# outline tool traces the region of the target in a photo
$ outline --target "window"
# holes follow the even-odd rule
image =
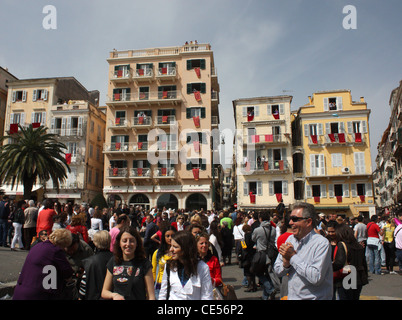
[[[23,125],[25,122],[25,113],[11,113],[10,116],[10,124],[18,124]]]
[[[318,176],[325,175],[325,162],[324,155],[320,154],[316,154],[318,155],[310,155],[310,175],[313,176]]]
[[[151,63],[147,64],[137,64],[136,69],[136,76],[142,77],[140,76],[146,76],[148,77],[153,75],[153,64]]]
[[[206,170],[206,159],[200,158],[194,158],[192,159],[187,159],[187,163],[186,168],[187,170],[191,170],[197,168],[201,170]]]
[[[131,91],[130,88],[116,88],[118,89],[113,89],[113,101],[126,101],[130,100],[130,95]]]
[[[158,74],[161,75],[175,75],[176,73],[176,63],[174,62],[161,62],[163,63],[159,63]]]
[[[342,154],[340,153],[336,153],[331,155],[332,163],[332,167],[342,167]]]
[[[133,168],[150,168],[150,164],[148,160],[133,160]]]
[[[125,78],[129,77],[130,65],[117,65],[119,66],[115,66],[114,71],[114,77],[117,78]]]
[[[75,157],[77,154],[77,143],[75,142],[68,142],[67,144],[66,142],[67,152],[67,153],[71,153],[72,157]]]
[[[321,197],[321,186],[319,185],[313,185],[312,188],[312,196],[315,197]]]
[[[355,152],[354,155],[355,173],[358,174],[363,174],[366,172],[365,167],[365,157],[364,152]]]
[[[206,69],[206,60],[204,59],[190,59],[192,60],[187,60],[187,70],[190,70],[197,67],[203,70]]]
[[[177,96],[177,90],[175,85],[168,85],[164,86],[159,86],[158,89],[158,99],[175,99]]]
[[[201,118],[205,118],[206,116],[206,108],[204,107],[190,107],[186,109],[186,118],[189,119],[194,118],[192,117],[197,117],[197,116]]]
[[[19,91],[14,91],[13,94],[12,98],[12,102],[26,102],[27,96],[27,92],[24,90],[17,90]]]
[[[280,115],[284,115],[284,104],[269,104],[267,107],[267,114],[270,115],[278,116]],[[279,119],[278,117],[277,119]]]
[[[282,180],[278,181],[269,181],[269,195],[271,196],[276,194],[280,194],[287,195],[288,193],[288,181]]]
[[[110,164],[111,168],[127,168],[127,161],[125,160],[110,160]]]
[[[338,111],[343,109],[342,101],[342,97],[327,97],[329,98],[324,98],[324,111]]]
[[[142,100],[148,100],[149,98],[149,87],[139,87],[139,99]]]
[[[117,126],[121,126],[125,124],[126,116],[126,111],[122,110],[124,111],[116,111],[115,114],[115,125]]]
[[[365,197],[366,193],[366,185],[364,184],[356,184],[357,194],[359,196],[364,195]]]
[[[199,91],[201,93],[205,94],[206,92],[206,83],[188,83],[187,86],[187,94],[191,94],[195,91]]]
[[[48,91],[45,89],[37,89],[33,91],[33,98],[32,96],[33,101],[43,100],[47,100],[48,96]]]
[[[328,190],[329,196],[330,198],[337,197],[349,197],[349,184],[344,184],[338,183],[336,184],[332,184],[328,185],[329,191]]]
[[[336,197],[339,196],[343,196],[343,185],[341,184],[335,184],[334,187],[334,193]]]
[[[244,182],[243,187],[244,196],[248,196],[250,193],[250,192],[255,195],[261,196],[263,194],[262,189],[262,181],[246,181],[248,182]]]
[[[207,144],[207,136],[205,132],[192,132],[186,134],[186,143],[195,142],[193,141],[198,141],[203,144]]]
[[[42,125],[46,125],[46,112],[33,112],[31,115],[31,123],[40,123]]]

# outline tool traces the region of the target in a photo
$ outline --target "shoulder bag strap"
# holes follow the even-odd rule
[[[170,271],[169,264],[166,264],[167,280],[167,291],[166,300],[169,300],[170,292]]]

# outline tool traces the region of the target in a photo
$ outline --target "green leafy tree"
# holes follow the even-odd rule
[[[2,137],[3,144],[0,148],[0,179],[3,184],[8,182],[13,188],[15,184],[19,184],[23,185],[24,191],[24,199],[30,199],[33,186],[36,182],[43,185],[51,179],[55,188],[59,191],[59,184],[63,182],[67,177],[67,172],[71,171],[66,161],[63,149],[67,149],[65,145],[57,140],[58,135],[47,133],[47,128],[42,126],[34,128],[30,125],[26,128],[19,126],[18,132]]]

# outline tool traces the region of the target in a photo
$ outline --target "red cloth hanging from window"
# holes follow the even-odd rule
[[[320,197],[315,196],[314,199],[314,200],[316,203],[320,203]]]
[[[138,69],[138,72],[139,76],[143,76],[144,74],[144,69]]]
[[[118,168],[113,168],[113,176],[118,176]]]
[[[123,70],[117,70],[117,77],[121,78],[123,75]]]
[[[116,150],[120,150],[121,146],[121,143],[120,142],[116,142],[115,144],[115,148]]]
[[[328,136],[331,142],[335,142],[335,135],[331,133],[332,134],[328,134]]]
[[[199,128],[200,126],[200,117],[198,116],[194,116],[193,119],[194,124],[196,128]]]
[[[342,196],[336,196],[337,202],[340,203],[342,202]]]
[[[195,152],[199,153],[200,151],[200,142],[198,141],[193,141],[194,148]]]
[[[251,192],[249,193],[250,199],[250,203],[255,204],[256,200],[256,195]]]
[[[12,134],[18,133],[18,128],[19,130],[18,123],[13,123],[15,124],[10,124],[10,129],[9,133]]]
[[[138,142],[138,150],[142,150],[143,144],[143,142]]]
[[[138,124],[142,125],[144,122],[144,117],[142,116],[141,115],[138,119]]]
[[[362,142],[362,138],[361,133],[355,133],[355,142]]]
[[[117,93],[115,94],[114,95],[114,100],[116,101],[120,101],[120,95],[121,94]]]
[[[198,102],[201,101],[201,96],[200,91],[194,90],[194,96],[197,102],[198,100]]]
[[[166,176],[167,172],[167,168],[166,167],[162,167],[161,170],[161,174],[162,176]]]
[[[263,164],[264,169],[265,171],[269,170],[269,165],[268,161],[264,161]]]
[[[251,168],[251,163],[250,162],[246,162],[245,167],[246,171],[249,172]]]
[[[143,100],[146,99],[146,95],[145,92],[140,92],[139,98],[141,99],[139,100]]]
[[[254,117],[254,113],[249,113],[247,116],[247,120],[249,121],[253,121]]]
[[[34,123],[32,123],[32,128],[36,128],[40,127],[40,123],[36,122]]]
[[[199,67],[195,67],[197,68],[194,68],[194,70],[198,78],[202,77],[201,76],[201,72]]]
[[[142,176],[143,174],[143,168],[137,168],[137,174],[138,176]]]
[[[361,202],[365,202],[365,196],[363,195],[359,195]]]
[[[194,178],[196,181],[199,180],[199,168],[194,168],[192,169]]]
[[[259,135],[252,135],[251,137],[252,143],[256,143],[260,142],[259,137]]]
[[[166,67],[162,68],[161,72],[162,70],[162,75],[166,75],[167,73],[167,67]]]
[[[265,135],[265,142],[273,142],[273,134],[267,134],[269,135]]]
[[[162,94],[162,99],[164,99],[168,98],[168,91],[163,91]]]
[[[277,161],[279,162],[279,170],[284,170],[284,161],[282,160]]]
[[[167,123],[168,121],[168,116],[162,116],[162,123]]]
[[[314,144],[317,144],[317,135],[311,135],[311,139]]]
[[[116,118],[115,120],[115,124],[118,125],[120,125],[120,121],[121,119],[120,118]]]
[[[67,164],[71,164],[71,160],[72,154],[70,153],[66,153],[65,156],[66,162]]]
[[[282,194],[280,193],[276,193],[275,195],[278,202],[281,202],[282,198]]]
[[[345,134],[343,133],[338,133],[338,139],[340,143],[345,143]]]
[[[277,112],[273,114],[274,119],[278,120],[280,118],[279,113],[277,113]]]

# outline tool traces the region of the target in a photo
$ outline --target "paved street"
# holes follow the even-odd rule
[[[369,279],[369,284],[363,287],[361,300],[381,300],[402,299],[402,275],[374,275],[370,274]],[[13,287],[25,260],[27,253],[26,251],[19,251],[13,252],[8,248],[0,247],[0,298],[5,297],[7,293],[11,296]],[[223,281],[227,284],[233,285],[239,300],[260,300],[262,292],[260,288],[254,293],[246,293],[241,283],[243,278],[243,269],[239,268],[235,263],[229,266],[224,266],[222,270],[223,277]],[[234,254],[232,260],[235,261]],[[397,266],[395,270],[398,270]]]

